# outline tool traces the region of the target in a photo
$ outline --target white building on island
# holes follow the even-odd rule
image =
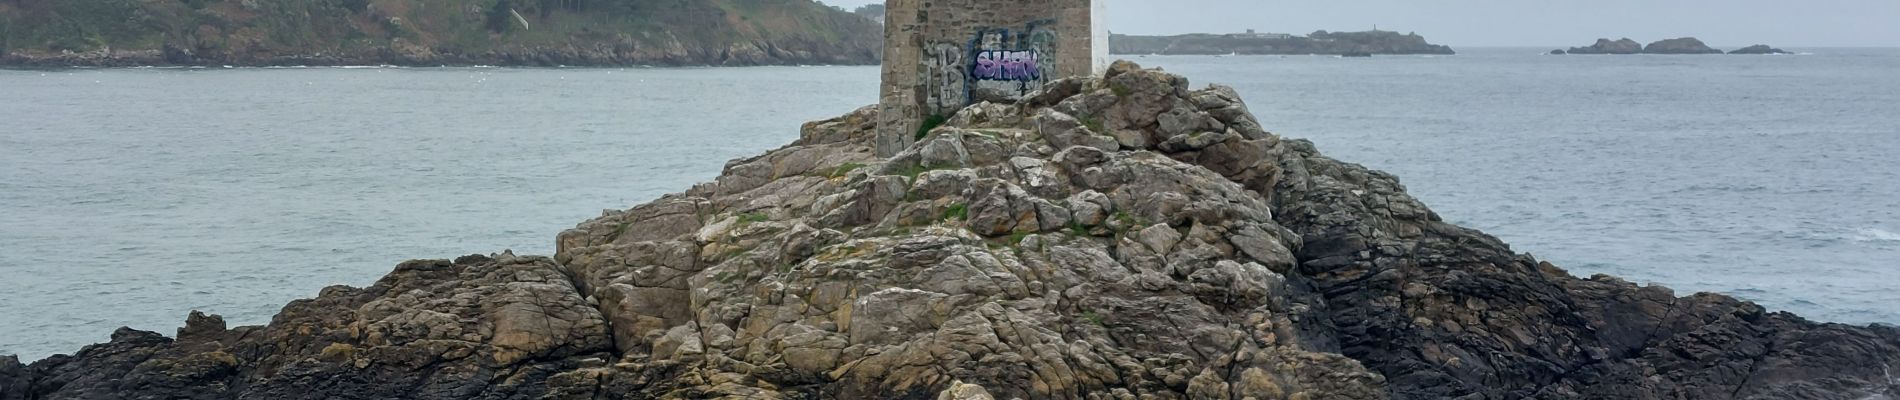
[[[1292,38],[1295,35],[1283,33],[1261,33],[1257,32],[1253,29],[1249,29],[1244,33],[1230,35],[1234,37],[1246,38],[1267,39],[1283,40]]]

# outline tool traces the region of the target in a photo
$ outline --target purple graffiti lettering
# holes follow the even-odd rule
[[[978,80],[1029,81],[1036,81],[1041,80],[1042,76],[1037,54],[1033,51],[980,51],[976,56],[975,64],[971,71],[971,76]]]
[[[971,75],[977,79],[1000,79],[1002,69],[999,60],[994,59],[992,52],[984,51],[978,54],[976,58],[976,66],[972,70]]]

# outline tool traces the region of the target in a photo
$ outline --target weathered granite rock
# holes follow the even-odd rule
[[[1596,43],[1587,47],[1572,47],[1566,52],[1569,54],[1587,54],[1591,55],[1604,54],[1615,54],[1619,55],[1638,54],[1642,53],[1644,49],[1641,43],[1628,38],[1612,41],[1606,38],[1598,39]]]
[[[600,312],[576,291],[570,278],[551,259],[503,254],[495,257],[469,256],[457,261],[408,261],[370,288],[329,287],[316,299],[291,302],[268,325],[226,329],[221,318],[194,313],[173,340],[156,333],[122,329],[112,335],[112,342],[90,346],[71,356],[61,355],[36,362],[24,371],[28,379],[8,381],[9,360],[0,360],[0,399],[220,399],[253,398],[289,399],[386,398],[449,399],[484,398],[532,398],[548,391],[549,376],[613,359],[612,339]]]
[[[613,211],[561,234],[556,259],[504,256],[406,263],[370,289],[330,288],[316,300],[294,302],[269,326],[225,329],[218,318],[194,315],[175,340],[128,329],[107,343],[21,367],[0,359],[0,398],[471,398],[632,399],[664,398],[1135,399],[1852,399],[1900,395],[1887,366],[1900,363],[1900,333],[1893,328],[1818,324],[1719,295],[1688,296],[1601,276],[1583,279],[1516,252],[1494,237],[1445,223],[1387,174],[1324,157],[1308,142],[1267,133],[1231,88],[1192,89],[1183,77],[1120,62],[1104,76],[1057,81],[1022,105],[977,104],[893,158],[872,157],[873,108],[806,125],[793,145],[729,164],[719,179],[629,210]]]
[[[1757,44],[1733,51],[1732,51],[1727,54],[1746,55],[1760,55],[1783,54],[1791,54],[1788,52],[1778,48],[1774,48],[1767,45]]]
[[[1691,37],[1662,40],[1652,43],[1643,49],[1643,53],[1648,54],[1724,54],[1720,50],[1712,48],[1695,38]]]

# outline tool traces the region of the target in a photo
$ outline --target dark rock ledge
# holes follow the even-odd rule
[[[127,329],[108,342],[25,366],[0,358],[0,399],[610,399],[689,398],[774,399],[863,398],[932,399],[1870,399],[1900,395],[1888,366],[1900,363],[1900,331],[1817,323],[1719,295],[1686,296],[1605,276],[1581,279],[1511,249],[1493,236],[1445,223],[1385,173],[1324,157],[1310,143],[1267,133],[1231,88],[1192,89],[1183,77],[1120,63],[1104,77],[1055,81],[1020,106],[975,104],[892,160],[872,157],[873,109],[807,124],[799,141],[757,157],[732,161],[718,180],[624,211],[613,211],[560,235],[557,257],[479,256],[405,263],[370,288],[331,287],[314,299],[292,302],[266,326],[228,328],[218,317],[193,314],[174,339]]]

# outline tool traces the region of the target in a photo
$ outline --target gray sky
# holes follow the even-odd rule
[[[1252,0],[1105,0],[1109,2],[1109,28],[1117,33],[1162,34],[1201,32],[1236,32],[1251,28],[1266,32],[1305,34],[1315,30],[1354,31],[1371,29],[1374,24],[1384,30],[1415,32],[1438,44],[1457,46],[1515,46],[1560,47],[1588,45],[1600,37],[1628,37],[1643,42],[1692,35],[1718,47],[1736,47],[1759,43],[1783,47],[1862,46],[1900,46],[1900,0],[1515,0],[1314,0],[1292,1]],[[852,8],[881,0],[831,0],[824,3]]]

